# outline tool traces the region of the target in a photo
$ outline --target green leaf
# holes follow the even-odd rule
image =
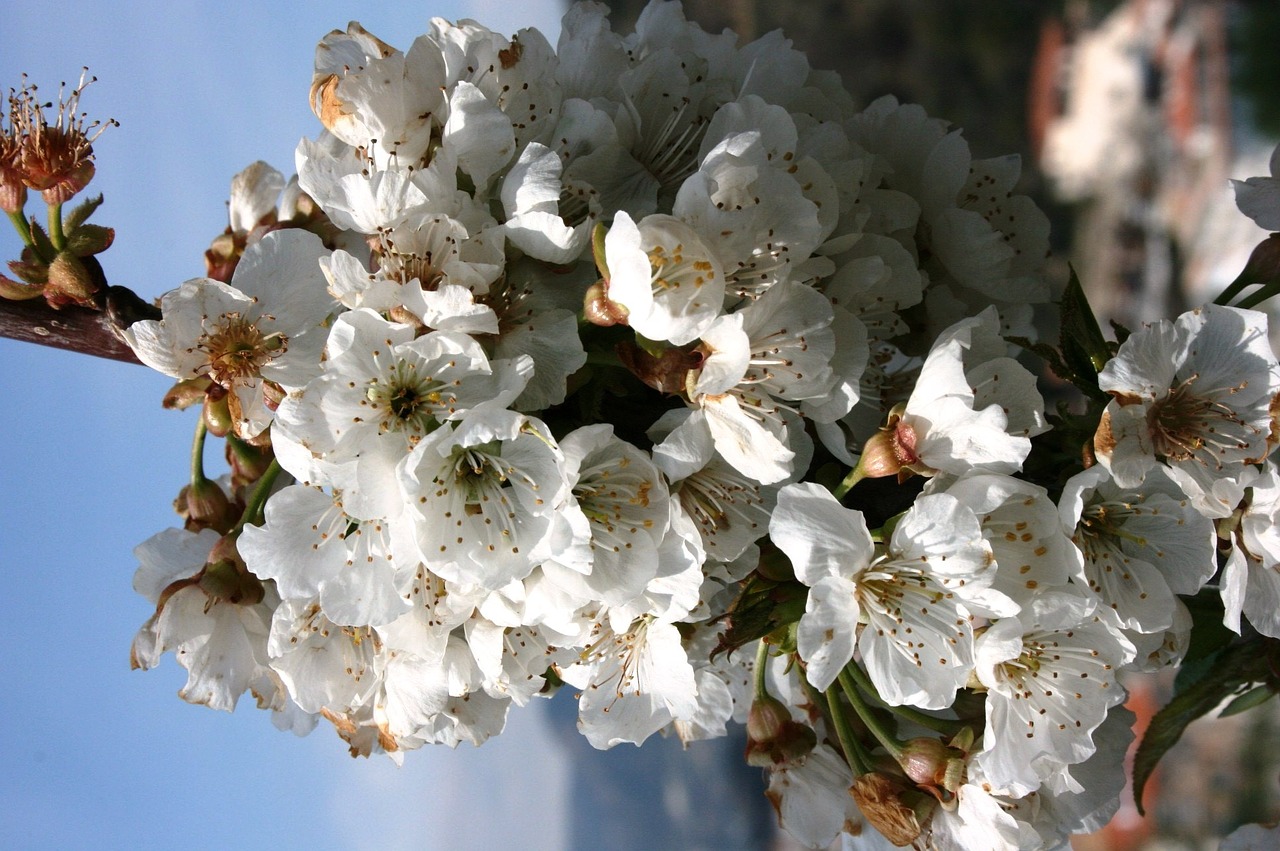
[[[1145,814],[1142,802],[1143,790],[1163,755],[1178,741],[1189,724],[1212,711],[1229,695],[1266,677],[1269,671],[1269,651],[1275,644],[1256,638],[1235,645],[1219,652],[1214,665],[1197,680],[1188,686],[1154,716],[1136,752],[1133,770],[1134,800],[1140,814]]]
[[[1061,346],[1063,359],[1068,370],[1073,373],[1071,380],[1085,392],[1089,393],[1088,386],[1093,388],[1093,396],[1097,391],[1097,375],[1111,358],[1111,351],[1077,277],[1073,269],[1061,303]]]
[[[1183,660],[1183,666],[1214,656],[1217,652],[1231,644],[1238,636],[1223,623],[1224,609],[1220,592],[1214,588],[1207,588],[1192,597],[1180,597],[1192,616],[1192,627],[1188,648]]]
[[[798,621],[804,612],[808,589],[798,582],[775,582],[754,574],[743,582],[742,589],[727,615],[728,626],[712,654],[712,658],[723,652],[731,653],[737,649]]]
[[[1122,344],[1127,340],[1131,333],[1127,327],[1112,319],[1109,324],[1110,324],[1114,334],[1116,335],[1117,345]]]
[[[1219,713],[1219,717],[1228,717],[1248,710],[1261,705],[1265,703],[1275,696],[1276,692],[1270,684],[1259,686],[1236,697]]]

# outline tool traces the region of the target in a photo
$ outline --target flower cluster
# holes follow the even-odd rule
[[[101,196],[86,201],[64,214],[62,206],[85,190],[95,174],[93,143],[109,127],[118,125],[115,120],[89,121],[86,113],[79,112],[81,95],[96,78],[86,78],[86,68],[77,86],[68,93],[65,82],[60,89],[55,113],[53,102],[41,102],[37,87],[23,78],[22,88],[8,91],[7,116],[0,112],[0,208],[14,225],[25,247],[20,259],[7,264],[18,280],[0,274],[0,300],[21,301],[41,298],[56,311],[71,306],[101,310],[104,304],[103,276],[95,256],[109,248],[115,235],[111,229],[86,222],[102,201]],[[48,207],[47,229],[25,213],[29,189],[37,190]]]
[[[611,32],[602,5],[583,2],[567,12],[557,50],[535,29],[504,38],[476,23],[437,20],[403,52],[353,24],[319,43],[310,99],[325,130],[299,145],[293,180],[258,162],[233,181],[230,228],[209,253],[209,276],[185,282],[124,334],[141,360],[177,381],[165,404],[200,408],[190,481],[176,504],[186,523],[140,544],[136,588],[157,606],[133,643],[134,666],[149,668],[170,651],[189,672],[183,698],[229,711],[246,691],[285,728],[304,733],[324,718],[358,755],[484,740],[502,731],[508,709],[567,686],[579,695],[579,730],[600,749],[669,732],[687,741],[722,735],[731,721],[749,723],[748,760],[766,768],[781,824],[806,846],[899,844],[975,849],[1051,846],[1106,821],[1119,791],[1130,723],[1119,674],[1178,663],[1192,623],[1184,603],[1214,577],[1222,544],[1224,619],[1278,637],[1280,478],[1269,461],[1280,376],[1262,313],[1213,305],[1084,352],[1096,371],[1069,376],[1094,396],[1083,437],[1050,415],[1015,342],[1032,348],[1034,306],[1049,303],[1047,218],[1015,190],[1017,158],[974,159],[959,131],[887,96],[858,110],[832,74],[813,70],[778,32],[744,45],[686,22],[678,2],[652,2],[629,37]],[[206,434],[225,437],[230,474],[213,480],[202,470]]]

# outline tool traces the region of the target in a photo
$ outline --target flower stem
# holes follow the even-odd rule
[[[834,495],[837,501],[842,500],[845,495],[859,482],[866,477],[865,473],[860,462],[844,478],[834,491]]]
[[[839,689],[833,688],[825,692],[833,725],[849,766],[859,776],[873,771],[869,756],[854,734],[839,699]]]
[[[623,364],[611,348],[610,350],[601,351],[599,350],[587,352],[587,365],[613,367],[622,368]]]
[[[1253,282],[1242,272],[1240,276],[1235,280],[1214,299],[1213,303],[1219,305],[1229,305],[1231,300]]]
[[[859,717],[880,743],[897,761],[904,752],[903,746],[884,726],[871,707],[866,703],[859,690],[858,685],[849,669],[853,663],[843,669],[839,675],[839,683]]]
[[[934,731],[947,735],[954,735],[959,733],[966,725],[963,721],[939,718],[908,706],[885,706],[888,710],[899,717],[911,721]],[[845,668],[851,675],[856,684],[871,693],[876,693],[875,688],[864,671],[854,663]]]
[[[22,210],[7,214],[24,245],[30,247],[34,244],[29,224]]]
[[[203,468],[203,452],[207,431],[207,427],[203,417],[200,417],[197,422],[191,453],[191,482],[192,486],[205,482],[206,478]]]
[[[1271,282],[1259,288],[1245,297],[1241,298],[1236,307],[1243,309],[1250,309],[1280,292],[1280,286],[1275,282]]]
[[[62,208],[62,204],[54,204],[49,206],[48,211],[48,221],[50,241],[57,251],[62,251],[66,246],[66,238],[63,229]]]
[[[767,696],[766,675],[767,662],[769,653],[767,644],[761,639],[757,649],[754,674],[754,697],[759,698]]]
[[[247,525],[261,525],[264,521],[265,505],[270,494],[275,481],[282,469],[277,459],[273,459],[265,472],[255,485],[240,520],[229,534],[236,535]]]

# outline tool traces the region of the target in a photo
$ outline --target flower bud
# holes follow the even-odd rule
[[[211,384],[206,392],[202,415],[209,433],[217,437],[225,437],[233,429],[234,419],[231,413],[228,392],[221,384]]]
[[[61,251],[48,267],[48,282],[44,291],[45,298],[50,306],[58,309],[70,305],[77,305],[83,307],[94,307],[94,294],[98,292],[98,286],[92,274],[84,262],[69,251]]]
[[[207,562],[200,575],[198,586],[214,601],[223,601],[237,605],[254,605],[264,598],[265,590],[260,580],[249,572],[237,549],[238,534],[223,536],[211,551]]]
[[[918,737],[907,742],[902,753],[898,758],[899,764],[910,779],[922,786],[943,786],[949,775],[954,772],[952,764],[958,761],[963,767],[964,755],[961,751],[943,744],[940,740],[928,737]]]
[[[244,242],[243,238],[238,239],[234,234],[227,232],[215,238],[205,253],[206,277],[229,284],[244,248]]]
[[[633,342],[623,342],[616,347],[616,352],[622,364],[645,384],[661,392],[672,395],[680,395],[690,383],[691,374],[702,366],[704,355],[696,350],[691,351],[675,347],[665,348],[658,354],[652,354]]]
[[[629,312],[626,308],[611,301],[607,295],[607,286],[603,281],[599,281],[589,287],[584,298],[584,306],[583,311],[585,319],[592,324],[605,327],[620,324],[627,324]]]
[[[167,391],[162,401],[162,406],[167,409],[184,410],[192,405],[205,400],[206,394],[210,386],[210,380],[204,376],[194,378],[185,379],[177,383]]]
[[[746,761],[751,765],[766,768],[791,763],[803,757],[813,750],[817,743],[816,734],[810,727],[792,720],[786,706],[776,699],[766,694],[756,698],[750,707],[747,723],[748,742],[745,752]]]
[[[183,487],[174,503],[175,511],[185,519],[185,527],[188,531],[197,532],[202,529],[209,528],[224,534],[230,530],[238,520],[240,512],[238,508],[234,506],[218,483],[208,479],[201,479]]]
[[[935,472],[921,461],[916,451],[917,436],[913,427],[902,419],[905,406],[900,404],[890,411],[885,425],[865,442],[858,466],[865,478],[878,478],[896,475],[901,483],[915,474],[931,474]]]

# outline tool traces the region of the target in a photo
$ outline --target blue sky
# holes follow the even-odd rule
[[[353,761],[335,735],[323,726],[303,740],[278,731],[247,701],[232,715],[185,704],[175,696],[186,675],[170,657],[153,672],[129,671],[128,646],[150,607],[131,590],[134,545],[177,520],[170,505],[185,476],[193,416],[167,412],[158,405],[168,381],[145,369],[0,339],[0,496],[7,510],[0,532],[0,621],[4,626],[0,802],[0,848],[560,848],[565,844],[561,820],[537,816],[564,808],[564,773],[538,712],[513,712],[507,733],[482,748],[411,753],[401,770],[385,759]],[[431,17],[472,17],[505,32],[536,24],[554,41],[560,5],[553,0],[519,3],[384,4],[199,2],[75,3],[7,5],[0,83],[16,87],[24,70],[52,98],[60,80],[75,81],[83,64],[101,79],[82,100],[90,115],[120,120],[97,144],[99,174],[91,189],[107,198],[94,221],[117,228],[116,245],[102,258],[109,278],[149,298],[203,273],[202,252],[224,226],[228,182],[234,173],[259,158],[289,173],[298,138],[319,132],[306,101],[317,39],[355,17],[380,38],[405,49]],[[7,230],[0,239],[3,260],[17,256],[17,239]]]

